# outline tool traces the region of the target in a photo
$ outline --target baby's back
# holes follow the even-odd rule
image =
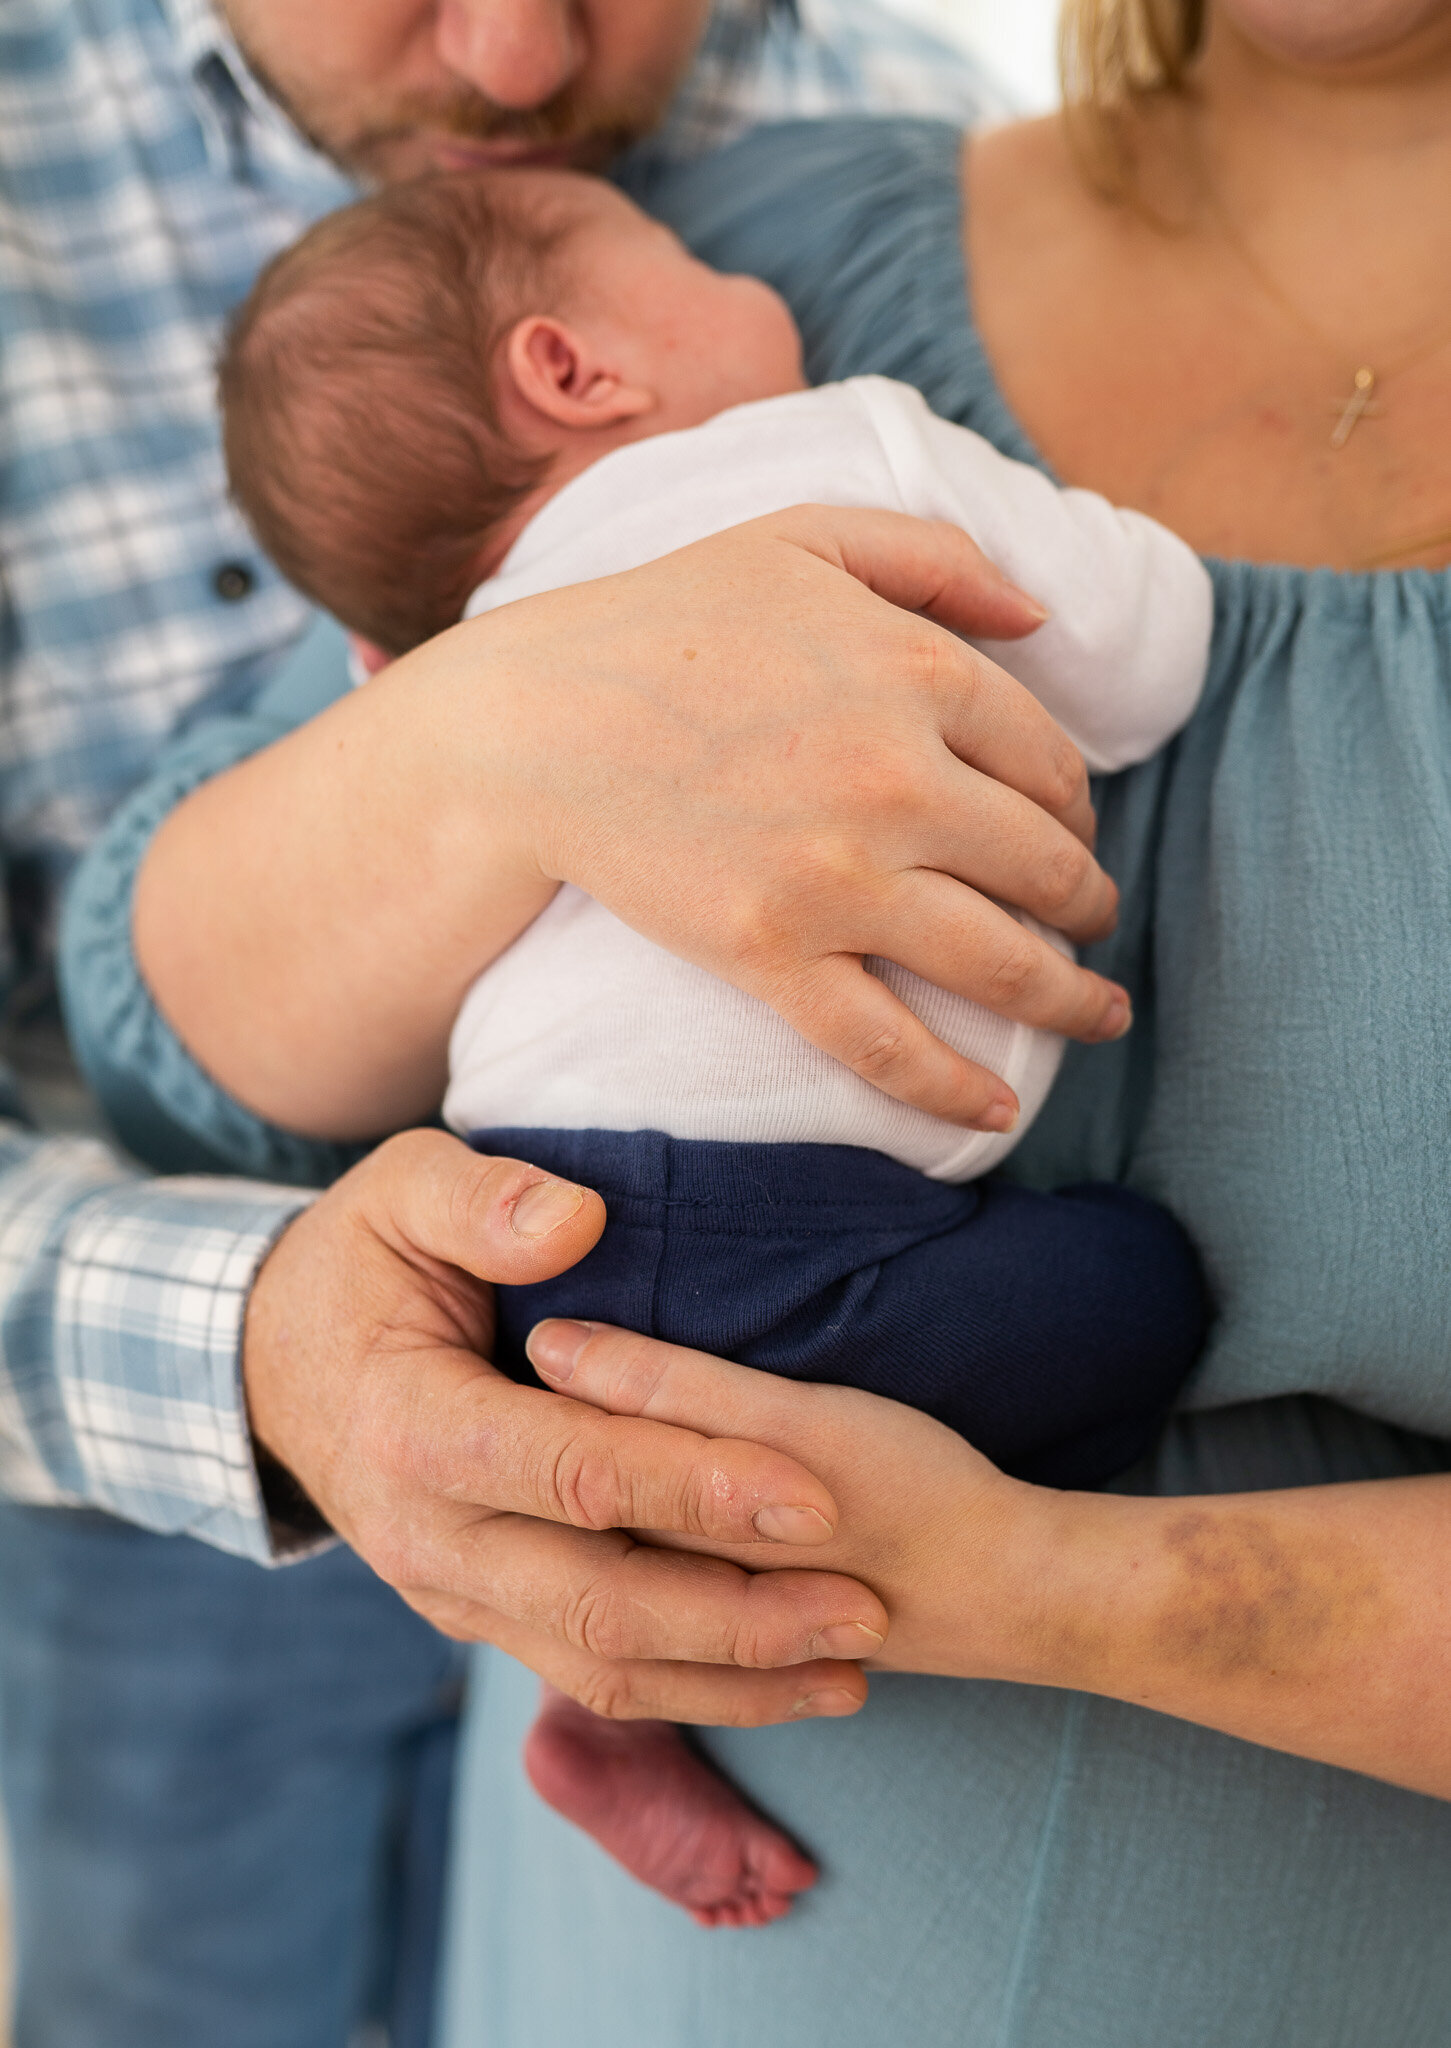
[[[763,1002],[642,938],[584,892],[567,885],[517,942],[473,985],[452,1036],[446,1120],[462,1134],[500,1128],[655,1130],[686,1139],[854,1145],[880,1151],[941,1180],[966,1180],[986,1171],[1009,1151],[1014,1138],[962,1130],[886,1096],[801,1037]],[[1001,1076],[1020,1096],[1024,1126],[1041,1105],[1060,1062],[1061,1040],[1012,1023],[883,961],[868,963],[940,1038]]]
[[[1188,717],[1201,686],[1210,620],[1209,580],[1194,556],[1160,527],[1082,492],[1065,493],[964,430],[934,419],[913,391],[878,378],[740,406],[699,428],[631,444],[574,479],[533,518],[497,575],[473,596],[470,615],[534,594],[634,567],[726,527],[803,502],[885,508],[950,520],[968,530],[1000,568],[1049,604],[1051,622],[1023,643],[981,643],[1059,718],[1096,768],[1120,767],[1153,751]],[[1062,1056],[1060,1039],[1007,1021],[884,960],[866,963],[942,1040],[1005,1079],[1023,1105],[1017,1135],[970,1133],[892,1100],[804,1040],[765,1004],[642,938],[579,890],[569,886],[469,991],[452,1035],[446,1120],[463,1134],[498,1128],[656,1130],[684,1139],[857,1145],[884,1153],[939,1180],[970,1180],[998,1163],[1042,1104]]]

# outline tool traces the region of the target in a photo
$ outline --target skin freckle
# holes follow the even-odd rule
[[[1289,1539],[1266,1520],[1249,1514],[1193,1511],[1175,1518],[1164,1534],[1175,1583],[1160,1612],[1156,1632],[1171,1661],[1226,1676],[1296,1677],[1304,1675],[1327,1648],[1344,1649],[1347,1637],[1373,1632],[1380,1624],[1385,1602],[1380,1581],[1345,1545],[1318,1542],[1310,1535]]]

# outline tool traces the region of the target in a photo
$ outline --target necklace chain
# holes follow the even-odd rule
[[[1329,435],[1329,447],[1337,452],[1345,447],[1362,418],[1378,416],[1380,409],[1374,397],[1384,383],[1434,356],[1451,343],[1451,320],[1410,349],[1388,359],[1380,357],[1378,366],[1361,356],[1354,369],[1350,394],[1329,407],[1336,422]],[[1345,360],[1350,351],[1328,334],[1280,284],[1232,221],[1209,180],[1204,180],[1204,198],[1225,243],[1264,295],[1287,318],[1326,351]]]
[[[1352,568],[1362,573],[1415,562],[1418,557],[1451,546],[1451,527],[1443,527],[1436,531],[1414,536],[1409,539],[1399,541],[1353,563]]]

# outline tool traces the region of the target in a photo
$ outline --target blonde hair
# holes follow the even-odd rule
[[[1097,187],[1115,198],[1128,195],[1133,173],[1123,117],[1136,103],[1159,93],[1183,93],[1205,32],[1205,0],[1063,0],[1059,30],[1060,76],[1070,139],[1086,174]]]

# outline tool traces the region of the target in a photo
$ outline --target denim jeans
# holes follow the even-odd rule
[[[394,2048],[425,2048],[429,2036],[462,1664],[460,1656],[344,1548],[273,1573],[183,1538],[156,1537],[99,1514],[0,1506],[0,1770],[9,1832],[16,1928],[16,2048],[341,2048],[377,2019]]]

